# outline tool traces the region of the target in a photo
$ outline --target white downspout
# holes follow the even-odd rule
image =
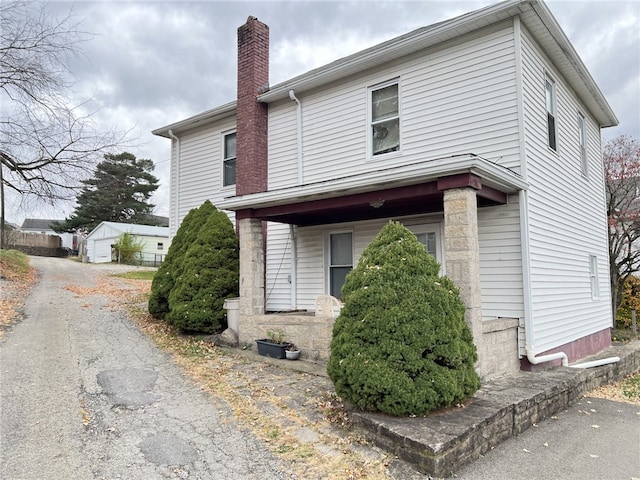
[[[170,129],[168,133],[172,140],[176,142],[176,156],[175,169],[176,167],[175,176],[176,174],[175,183],[175,216],[174,220],[175,224],[175,232],[179,227],[179,214],[180,192],[180,139],[174,135],[172,130]],[[173,167],[173,161],[172,164]]]
[[[290,230],[291,244],[291,310],[297,310],[297,227],[294,225],[289,225]]]
[[[564,351],[536,357],[533,339],[533,310],[532,303],[530,243],[529,239],[528,194],[527,190],[519,190],[519,203],[523,284],[523,302],[525,329],[525,349],[527,360],[533,365],[561,359],[561,364],[565,367],[569,367],[568,357]],[[527,182],[526,142],[524,126],[525,122],[524,110],[522,60],[522,46],[521,42],[522,36],[520,17],[514,16],[514,26],[516,69],[516,76],[518,84],[517,94],[520,152],[522,169],[521,173],[523,180]],[[569,366],[572,368],[590,368],[620,361],[619,357],[611,357]]]
[[[298,185],[302,185],[304,183],[303,172],[303,163],[302,140],[302,108],[301,103],[295,95],[293,88],[289,92],[289,96],[292,101],[296,102],[297,106],[297,157],[298,179]]]

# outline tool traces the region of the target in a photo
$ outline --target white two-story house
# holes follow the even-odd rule
[[[561,359],[572,362],[609,346],[611,321],[607,234],[600,128],[617,125],[616,116],[545,3],[533,0],[508,0],[404,35],[273,86],[269,86],[269,27],[252,17],[238,29],[238,100],[153,131],[171,140],[171,230],[173,235],[188,211],[208,199],[231,216],[240,237],[240,342],[253,342],[269,330],[281,330],[311,358],[327,358],[333,319],[311,315],[317,295],[329,294],[339,298],[344,278],[357,262],[362,251],[389,219],[400,221],[413,231],[460,289],[479,354],[478,373],[487,378]]]

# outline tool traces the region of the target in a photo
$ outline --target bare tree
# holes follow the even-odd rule
[[[92,120],[93,112],[84,112],[86,105],[70,106],[68,99],[71,86],[70,80],[69,60],[81,54],[80,44],[91,37],[81,30],[71,14],[61,19],[54,17],[47,9],[47,5],[39,2],[17,1],[0,3],[0,100],[3,106],[0,116],[0,197],[1,206],[0,243],[3,237],[5,216],[5,187],[18,194],[23,201],[34,200],[54,204],[58,201],[72,199],[81,185],[80,180],[87,177],[105,153],[125,145],[125,135],[112,130],[99,132]]]
[[[614,318],[621,303],[624,289],[624,284],[628,277],[640,271],[640,145],[635,139],[625,136],[620,136],[605,143],[603,154],[607,199],[611,291],[612,293],[612,307]]]

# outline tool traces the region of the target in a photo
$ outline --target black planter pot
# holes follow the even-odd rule
[[[288,343],[275,343],[267,339],[256,340],[259,355],[266,356],[278,359],[284,359],[286,356],[285,352],[287,347],[291,345]]]

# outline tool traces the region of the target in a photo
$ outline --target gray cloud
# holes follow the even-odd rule
[[[153,159],[157,166],[156,173],[161,179],[162,188],[154,200],[163,214],[168,211],[169,141],[151,135],[151,130],[235,99],[236,82],[236,29],[252,14],[270,26],[271,42],[271,80],[273,84],[403,33],[485,6],[493,1],[343,1],[171,2],[142,0],[131,2],[52,2],[47,8],[61,16],[73,9],[78,19],[83,19],[82,29],[95,35],[82,46],[85,56],[73,60],[71,67],[77,82],[73,90],[75,104],[92,98],[89,108],[98,108],[96,123],[133,130],[139,141],[130,150],[138,156]],[[640,22],[640,4],[636,1],[583,1],[549,0],[548,5],[596,80],[621,121],[620,127],[604,130],[606,139],[623,132],[640,139],[640,35],[637,27]],[[24,212],[29,217],[38,213]]]

